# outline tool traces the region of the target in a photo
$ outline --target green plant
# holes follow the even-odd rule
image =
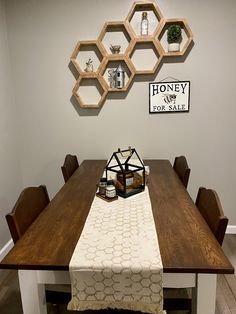
[[[173,24],[169,26],[167,33],[167,39],[168,43],[177,43],[181,41],[182,37],[182,31],[181,27],[177,24]]]

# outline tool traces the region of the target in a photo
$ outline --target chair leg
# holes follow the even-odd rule
[[[191,299],[187,298],[165,298],[164,301],[164,306],[163,304],[164,310],[169,311],[188,311],[190,314],[191,312],[192,307],[192,303]]]
[[[56,291],[54,291],[46,290],[46,301],[47,303],[58,304],[68,304],[71,299],[71,294],[66,292]]]

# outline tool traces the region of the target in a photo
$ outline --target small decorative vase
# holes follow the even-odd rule
[[[168,44],[168,52],[176,52],[180,51],[180,43],[172,43]]]

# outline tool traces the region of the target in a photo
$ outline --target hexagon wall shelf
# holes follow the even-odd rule
[[[160,64],[168,57],[180,57],[186,54],[193,41],[193,34],[185,18],[181,18],[165,19],[155,1],[151,0],[147,1],[138,1],[134,2],[125,20],[123,21],[116,21],[106,22],[103,27],[97,40],[79,41],[76,46],[72,54],[70,59],[79,75],[79,77],[73,90],[73,94],[79,104],[83,108],[101,108],[109,92],[127,92],[135,75],[154,74],[158,72]],[[168,27],[172,24],[177,24],[181,26],[183,38],[179,52],[168,52],[166,35]],[[108,81],[108,69],[115,69],[120,63],[125,71],[125,86],[121,89],[115,88],[111,88]],[[149,22],[149,35],[145,36],[140,36],[140,26],[141,16],[144,11],[148,12]],[[86,63],[90,57],[93,62],[93,72],[85,72]],[[120,45],[121,49],[120,53],[113,54],[109,45]],[[91,92],[89,91],[87,97],[85,90],[91,87]],[[93,94],[97,95],[96,99],[89,99]],[[151,55],[152,62],[151,63],[147,54]],[[145,60],[145,64],[140,64],[140,60]]]
[[[75,97],[81,108],[100,108],[103,104],[106,98],[108,90],[104,89],[105,82],[104,84],[103,78],[99,77],[87,77],[79,76],[81,77],[77,80],[76,84],[73,89],[73,96]],[[84,94],[86,93],[81,92],[81,91],[84,86],[85,89],[89,89],[89,93]],[[89,99],[85,96],[89,95]]]
[[[127,17],[125,21],[128,25],[130,25],[131,29],[133,32],[134,37],[140,37],[142,38],[144,36],[140,36],[140,25],[137,25],[134,21],[138,20],[141,21],[141,16],[143,11],[147,11],[149,16],[151,15],[151,19],[152,21],[151,25],[149,25],[149,30],[150,34],[144,37],[150,37],[154,36],[157,30],[159,25],[163,22],[163,17],[161,12],[155,2],[150,2],[138,1],[133,4],[131,9],[129,12]],[[150,28],[152,25],[151,29]]]
[[[146,74],[151,74],[155,73],[157,69],[161,62],[163,54],[162,49],[157,41],[151,40],[153,39],[147,39],[149,40],[142,41],[136,40],[133,45],[133,46],[130,51],[129,56],[135,70],[135,74],[139,75]],[[144,59],[141,65],[139,61],[140,59]]]
[[[129,28],[129,27],[126,26],[124,22],[106,22],[103,27],[101,32],[98,38],[98,40],[103,46],[110,58],[115,57],[115,59],[117,55],[126,54],[130,41],[131,43],[132,37],[132,33]],[[114,36],[116,41],[115,44],[117,45],[121,45],[121,52],[118,54],[112,54],[111,50],[110,49],[110,45],[114,45],[113,41],[112,43]],[[108,37],[107,39],[105,38]]]
[[[103,66],[101,70],[101,75],[103,76],[105,83],[104,89],[105,87],[108,91],[109,92],[117,92],[127,91],[133,79],[134,75],[134,69],[129,59],[120,57],[121,58],[111,59],[107,59]],[[123,88],[122,89],[112,88],[110,87],[107,79],[106,79],[108,76],[107,70],[110,69],[116,69],[120,63],[123,68],[124,68],[125,74],[125,84]]]
[[[164,51],[164,56],[183,56],[186,52],[190,45],[193,40],[193,35],[191,30],[186,20],[184,19],[168,19],[163,22],[159,28],[157,33],[156,36],[157,41],[159,41]],[[166,35],[168,27],[172,24],[177,24],[181,27],[182,31],[182,35],[183,39],[181,43],[180,50],[179,52],[168,52],[166,42],[164,39],[165,45],[165,47],[162,43],[164,38],[164,35]]]
[[[71,57],[71,61],[80,75],[91,76],[96,76],[99,72],[101,68],[102,63],[104,60],[105,51],[103,47],[101,45],[99,41],[93,40],[95,41],[79,41],[76,46],[73,52]],[[94,72],[86,72],[85,70],[86,62],[91,57],[93,58],[94,64],[93,63],[94,68]]]

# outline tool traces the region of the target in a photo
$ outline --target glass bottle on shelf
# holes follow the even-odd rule
[[[148,24],[147,12],[142,12],[141,28],[141,35],[143,36],[148,35],[148,26],[149,22]]]

